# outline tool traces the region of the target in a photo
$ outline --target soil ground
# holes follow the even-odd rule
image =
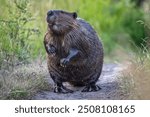
[[[123,70],[123,67],[121,65],[115,64],[104,64],[103,70],[101,75],[97,83],[101,88],[101,90],[97,92],[82,92],[80,91],[84,88],[82,87],[74,87],[66,83],[65,82],[65,86],[67,86],[67,88],[71,89],[75,92],[71,93],[65,94],[58,94],[53,92],[53,89],[51,89],[48,91],[42,91],[36,94],[32,99],[35,100],[117,100],[126,99],[127,96],[123,92],[120,87],[119,78],[118,76],[121,70]],[[53,86],[54,84],[49,75],[47,74],[46,76],[50,85]]]

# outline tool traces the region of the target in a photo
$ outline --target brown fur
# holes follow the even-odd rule
[[[103,48],[101,43],[96,33],[92,27],[82,19],[76,19],[75,15],[74,13],[70,13],[63,11],[64,12],[58,11],[54,11],[55,15],[54,13],[55,18],[53,20],[53,15],[48,19],[47,17],[48,26],[48,30],[44,38],[44,42],[47,48],[50,44],[53,45],[56,50],[57,51],[52,54],[47,53],[47,57],[48,69],[52,78],[56,84],[60,82],[70,82],[71,84],[78,85],[85,85],[85,86],[91,83],[96,83],[101,73],[103,62]],[[68,56],[71,48],[75,48],[78,52],[79,54],[71,61],[68,63],[70,64],[65,67],[61,66],[60,61]]]

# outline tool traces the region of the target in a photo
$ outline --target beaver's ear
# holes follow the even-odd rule
[[[77,17],[77,13],[75,12],[73,12],[73,18],[76,19]]]

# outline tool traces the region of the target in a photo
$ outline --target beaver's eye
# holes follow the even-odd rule
[[[64,13],[64,11],[61,11],[61,13]]]
[[[75,11],[73,14],[73,18],[76,19],[77,17],[77,13]]]
[[[53,10],[52,12],[51,10],[47,12],[48,17],[49,16],[52,16],[53,14]]]

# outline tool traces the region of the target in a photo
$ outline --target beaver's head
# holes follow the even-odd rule
[[[74,13],[65,12],[67,11],[57,10],[51,10],[47,12],[47,19],[48,27],[53,33],[57,34],[62,35],[69,32],[70,31],[74,28],[78,27],[77,26],[76,17],[77,19],[77,13],[73,12]]]

